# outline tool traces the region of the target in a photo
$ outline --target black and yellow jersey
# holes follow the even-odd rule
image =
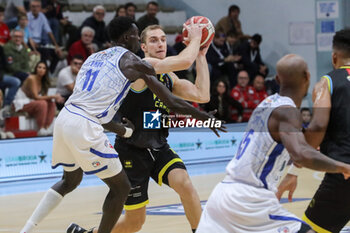
[[[328,126],[325,137],[320,147],[322,153],[336,160],[348,163],[350,163],[350,66],[345,66],[331,72],[321,78],[327,79],[329,90],[331,94],[331,107],[330,118]]]
[[[135,146],[141,148],[160,148],[167,144],[168,128],[162,128],[162,122],[160,122],[160,128],[156,129],[144,128],[145,118],[144,114],[157,111],[163,115],[165,114],[169,114],[169,109],[149,88],[145,87],[144,89],[140,90],[135,90],[131,88],[122,105],[118,111],[118,115],[121,117],[125,117],[131,121],[135,126],[135,130],[130,138],[125,139],[117,136],[116,143],[124,143]],[[158,80],[164,84],[172,92],[173,85],[173,81],[169,74],[162,74],[157,76]]]

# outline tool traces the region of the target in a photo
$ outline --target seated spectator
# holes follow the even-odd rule
[[[72,93],[74,88],[76,77],[84,61],[83,57],[80,55],[74,55],[72,59],[69,66],[66,67],[61,70],[58,75],[57,86],[57,93],[61,95],[63,97],[64,101],[61,103],[56,102],[56,106],[60,111],[64,106],[64,104],[69,97]]]
[[[122,16],[124,16],[122,17],[126,16],[126,10],[124,5],[119,5],[116,10],[115,18]]]
[[[7,72],[6,73],[12,76],[14,76],[20,79],[22,83],[28,77],[29,73],[29,54],[27,50],[23,44],[24,36],[24,34],[22,30],[18,29],[15,29],[11,31],[11,37],[12,39],[4,45],[4,54],[7,61],[7,65],[6,68]]]
[[[92,53],[96,52],[97,48],[97,45],[94,45],[92,42],[95,34],[95,30],[90,27],[86,26],[82,28],[81,35],[81,39],[73,43],[69,49],[67,60],[69,65],[74,56],[77,55],[81,55],[85,61]]]
[[[266,77],[265,80],[265,88],[268,95],[272,95],[279,92],[279,87],[280,89],[279,85],[275,79],[275,77],[270,76],[272,77]]]
[[[135,4],[131,2],[129,2],[125,4],[126,16],[132,18],[134,21],[135,19],[135,13],[137,8]]]
[[[223,80],[219,80],[214,84],[214,88],[212,91],[209,103],[205,104],[204,108],[206,111],[210,111],[217,110],[216,114],[214,116],[218,119],[223,120],[227,123],[236,122],[231,119],[231,114],[230,109],[233,109],[237,111],[238,115],[237,122],[240,122],[242,119],[242,111],[243,109],[241,104],[230,96],[229,91],[228,84]]]
[[[6,60],[2,46],[0,46],[0,90],[2,90],[6,94],[4,98],[4,105],[2,109],[0,111],[0,119],[3,119],[10,116],[11,109],[11,105],[15,97],[16,93],[20,86],[21,82],[18,78],[8,75],[4,74],[4,72],[6,68]]]
[[[235,60],[237,64],[240,63],[241,58],[240,49],[241,40],[239,39],[238,34],[232,31],[229,31],[226,36],[226,45],[228,49],[230,55],[236,56],[235,59]],[[238,65],[237,68],[239,68]]]
[[[27,14],[26,9],[25,9],[23,0],[7,0],[6,3],[7,1],[5,12],[5,22],[11,30],[17,26],[18,18],[17,18],[19,14]]]
[[[243,110],[243,117],[242,122],[248,122],[249,119],[253,111],[257,106],[259,103],[259,99],[257,99],[257,96],[253,87],[249,86],[249,75],[247,71],[243,70],[238,73],[237,82],[238,84],[232,89],[231,93],[231,97],[232,97],[236,100],[242,104]],[[238,113],[235,109],[231,111],[231,116],[232,120],[236,120],[237,122],[238,117]]]
[[[240,52],[242,56],[242,63],[244,67],[244,69],[248,71],[250,76],[254,78],[257,74],[261,74],[263,77],[267,77],[268,71],[267,67],[263,62],[260,54],[260,50],[259,46],[262,41],[262,38],[260,34],[254,34],[249,41],[246,41],[241,44],[240,48]]]
[[[8,27],[4,21],[4,13],[5,9],[4,8],[0,6],[0,46],[2,46],[10,40],[10,31]]]
[[[156,17],[156,15],[159,9],[158,3],[153,1],[149,2],[148,1],[146,8],[147,13],[139,18],[137,21],[137,25],[139,29],[139,33],[141,34],[141,32],[148,26],[157,24],[156,25],[160,24],[159,23],[159,21]]]
[[[15,135],[11,132],[10,131],[6,132],[3,130],[4,124],[4,120],[2,119],[0,119],[0,139],[8,139],[12,138],[11,139],[15,138]],[[0,91],[0,112],[3,106],[3,94],[1,90]]]
[[[30,3],[30,12],[27,13],[29,23],[28,25],[30,33],[34,42],[34,47],[40,52],[42,60],[46,61],[50,59],[50,69],[51,73],[53,73],[58,62],[60,57],[62,57],[62,52],[53,34],[49,25],[48,21],[45,16],[41,11],[41,0],[32,0]],[[48,48],[47,46],[49,43],[45,37],[42,36],[47,33],[56,49]]]
[[[257,94],[257,98],[259,101],[259,103],[263,101],[268,95],[265,89],[264,81],[264,77],[258,74],[254,79],[253,84],[253,86],[255,90],[256,96]]]
[[[47,95],[49,86],[50,84],[48,74],[48,68],[45,62],[39,62],[36,67],[34,73],[30,75],[24,82],[22,86],[18,91],[15,98],[14,102],[15,112],[27,112],[30,116],[35,118],[38,128],[38,136],[44,136],[52,134],[48,129],[53,121],[56,111],[56,106],[54,101],[61,103],[63,102],[63,98],[58,94],[49,96]]]
[[[89,17],[82,23],[81,30],[86,26],[90,27],[95,30],[95,34],[93,40],[93,42],[97,44],[99,49],[101,49],[105,48],[109,46],[108,41],[106,27],[104,20],[105,14],[105,9],[102,5],[98,5],[93,8],[93,15]]]
[[[303,128],[307,128],[310,123],[311,119],[311,112],[309,108],[301,108],[300,112],[301,111],[302,122],[302,126]]]
[[[229,51],[225,43],[226,38],[224,33],[216,31],[213,41],[210,46],[207,53],[206,57],[209,65],[210,65],[210,71],[211,83],[214,83],[216,79],[221,79],[225,76],[229,80],[231,87],[235,85],[236,81],[236,77],[237,71],[234,64],[236,62],[240,59],[240,57],[231,55],[230,56]]]
[[[221,31],[225,33],[226,34],[230,31],[236,32],[235,33],[239,36],[243,36],[243,34],[240,19],[239,21],[240,8],[236,5],[231,5],[229,8],[228,12],[228,16],[226,16],[220,19],[218,23],[216,24],[215,29],[217,31]]]

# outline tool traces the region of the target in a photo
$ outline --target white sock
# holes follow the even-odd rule
[[[28,220],[26,224],[20,232],[21,233],[30,233],[51,211],[60,203],[63,198],[63,196],[54,190],[53,189],[49,189],[41,200],[31,216]]]

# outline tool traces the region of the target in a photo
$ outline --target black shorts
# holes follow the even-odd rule
[[[144,149],[125,144],[121,144],[116,141],[115,148],[118,153],[121,162],[131,184],[131,190],[126,201],[124,208],[127,210],[132,210],[140,208],[148,204],[148,185],[150,177],[161,186],[163,182],[169,186],[168,177],[168,173],[175,168],[187,169],[179,156],[172,150],[168,144],[162,148],[158,149]]]
[[[350,219],[350,180],[345,180],[342,174],[332,174],[326,173],[324,178],[308,207],[303,218],[312,228],[318,232],[333,232],[331,233],[339,232],[347,223]]]

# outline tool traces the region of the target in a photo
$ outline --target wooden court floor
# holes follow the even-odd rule
[[[65,232],[66,227],[73,221],[83,226],[90,227],[97,226],[101,216],[99,213],[105,196],[107,192],[107,188],[103,186],[97,186],[95,187],[89,187],[79,188],[70,194],[66,196],[59,206],[37,227],[35,232],[46,233]],[[8,233],[19,232],[21,228],[36,206],[43,195],[43,192],[16,195],[0,196],[0,233],[4,232]],[[144,227],[140,232],[145,233],[190,233],[191,229],[184,215],[177,216],[164,214],[166,215],[148,215]],[[295,198],[311,198],[318,186],[324,174],[303,169],[299,177],[297,190],[294,195]],[[172,204],[179,204],[180,200],[175,192],[166,186],[159,187],[151,180],[149,190],[149,195],[150,203],[148,207],[160,206]],[[224,173],[216,174],[196,176],[191,177],[202,201],[207,200],[211,191],[217,183],[222,180]],[[297,202],[283,204],[286,209],[301,217],[309,201],[299,201]]]

